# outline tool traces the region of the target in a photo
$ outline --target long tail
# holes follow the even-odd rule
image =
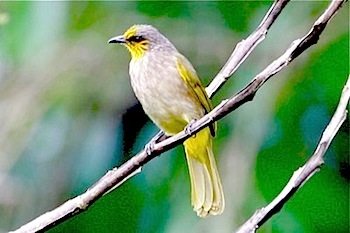
[[[191,201],[194,211],[196,211],[199,217],[205,217],[211,214],[216,215],[221,214],[224,210],[224,204],[225,206],[223,190],[217,167],[212,148],[212,137],[209,128],[206,128],[184,142],[184,144],[189,170],[191,185]]]

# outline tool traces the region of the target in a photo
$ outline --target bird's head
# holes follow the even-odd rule
[[[150,25],[134,25],[126,30],[124,34],[111,38],[107,43],[117,43],[125,45],[131,54],[132,59],[137,59],[143,57],[145,53],[151,51],[160,50],[175,49],[173,45],[169,41],[169,40],[160,33],[157,29]]]

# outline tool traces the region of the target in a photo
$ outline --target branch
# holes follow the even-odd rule
[[[287,4],[290,0],[276,0],[271,7],[260,24],[254,32],[247,38],[238,43],[230,56],[228,60],[210,84],[206,89],[209,97],[212,97],[224,84],[232,75],[238,68],[246,59],[258,44],[264,40],[267,33],[269,29],[277,18],[283,9]]]
[[[113,188],[117,187],[134,175],[141,171],[142,166],[152,159],[164,152],[180,144],[191,136],[184,131],[181,132],[154,145],[153,149],[148,155],[144,150],[140,152],[119,167],[109,171],[94,185],[84,193],[70,200],[53,210],[42,215],[30,222],[13,232],[34,232],[47,230],[60,223],[84,211],[102,196],[107,193]],[[243,89],[239,93],[224,101],[205,116],[198,120],[191,126],[192,132],[194,134],[223,117],[245,103],[252,100],[256,92],[267,80],[286,66],[296,57],[292,54],[300,54],[317,41],[324,28],[314,26],[308,34],[301,39],[294,41],[290,47],[282,56],[277,59],[258,75]],[[262,24],[269,25],[266,29],[270,27],[276,17],[283,8],[280,4],[287,1],[276,1],[272,8],[279,5],[279,7],[269,11]],[[344,2],[334,1],[324,14],[330,17],[324,17],[323,23],[325,25],[338,10]],[[244,60],[246,56],[242,56],[242,59],[238,62],[231,58],[232,66],[229,61],[220,72],[228,70],[232,73]],[[259,39],[250,45],[255,46],[260,41]],[[246,43],[247,53],[251,51]],[[225,77],[229,74],[222,74],[218,77]],[[215,89],[209,88],[214,94]],[[337,5],[336,9],[331,6]]]
[[[346,109],[350,96],[350,75],[345,85],[336,111],[326,129],[325,129],[314,153],[304,166],[295,171],[290,179],[279,195],[270,203],[266,206],[256,211],[235,233],[253,233],[263,224],[276,213],[280,211],[284,204],[295,194],[298,189],[316,173],[324,162],[323,157],[328,148],[343,122],[345,121],[347,113]]]

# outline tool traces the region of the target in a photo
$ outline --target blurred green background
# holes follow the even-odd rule
[[[198,2],[10,2],[0,2],[0,233],[12,230],[84,191],[101,177],[107,170],[120,165],[141,149],[157,130],[144,114],[132,92],[128,76],[129,55],[124,47],[107,44],[108,39],[123,32],[131,25],[137,23],[152,24],[168,37],[196,68],[206,86],[224,63],[237,43],[248,36],[257,26],[271,5],[269,1]],[[88,210],[55,228],[51,232],[231,232],[243,223],[256,209],[265,205],[278,194],[296,169],[304,164],[313,152],[322,133],[334,112],[349,72],[349,9],[347,4],[324,30],[319,42],[261,88],[253,101],[246,104],[219,122],[219,132],[214,142],[214,146],[226,196],[226,209],[223,215],[200,220],[192,210],[190,203],[189,177],[182,147],[174,149],[148,163],[139,174],[111,193],[103,197]],[[349,123],[347,119],[325,156],[325,165],[286,205],[281,212],[266,223],[258,232],[349,232]],[[254,76],[285,51],[291,42],[305,34],[329,2],[306,1],[289,3],[262,43],[213,99],[215,105],[244,87]]]

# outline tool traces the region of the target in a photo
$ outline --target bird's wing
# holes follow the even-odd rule
[[[177,68],[179,72],[181,78],[188,87],[191,92],[195,95],[205,110],[206,113],[210,112],[213,108],[208,96],[201,82],[196,73],[196,72],[191,64],[184,56],[180,55],[177,58]],[[213,123],[215,124],[210,125],[210,129],[212,136],[215,136],[216,132],[216,123]]]

